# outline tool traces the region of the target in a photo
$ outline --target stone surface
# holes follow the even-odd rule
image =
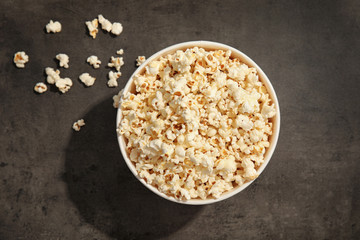
[[[21,1],[1,0],[0,7],[0,240],[126,239],[360,239],[360,180],[359,176],[360,164],[360,98],[359,37],[360,9],[359,2],[354,0],[335,1],[209,1],[82,1]],[[116,110],[112,106],[111,97],[123,87],[135,68],[135,60],[138,55],[148,56],[169,45],[185,41],[202,39],[225,43],[241,50],[257,62],[272,81],[280,102],[282,122],[278,146],[268,167],[252,185],[238,195],[219,203],[207,206],[184,206],[161,199],[143,187],[133,176],[123,162],[117,143],[115,131]],[[55,55],[66,52],[70,58],[70,69],[61,69],[61,75],[72,79],[75,83],[68,93],[62,95],[53,88],[40,96],[32,91],[38,81],[45,81],[44,67],[56,67]],[[95,40],[88,36],[84,22],[102,14],[111,21],[120,21],[125,29],[119,37],[113,37],[101,30]],[[125,49],[123,74],[116,89],[106,87],[107,61],[121,48]],[[12,62],[13,53],[25,50],[31,59],[24,69],[17,69]],[[88,72],[97,78],[94,87],[86,88],[77,79],[82,72]],[[60,21],[63,27],[61,33],[45,34],[44,28],[50,19]],[[101,69],[95,70],[85,62],[90,55],[98,55],[102,63]],[[86,124],[79,133],[71,130],[72,122],[84,117]]]

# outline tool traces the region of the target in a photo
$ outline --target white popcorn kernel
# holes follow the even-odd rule
[[[61,23],[57,21],[53,22],[51,19],[50,22],[46,25],[46,29],[47,33],[51,33],[49,32],[55,33],[60,32],[62,28]]]
[[[243,130],[248,131],[252,129],[253,127],[253,123],[249,118],[248,116],[242,115],[238,115],[234,123],[234,124],[236,128],[241,127]]]
[[[264,118],[271,118],[275,116],[276,112],[274,105],[268,106],[269,105],[264,105],[261,111],[261,115],[262,114]]]
[[[262,132],[255,129],[251,131],[250,134],[250,140],[254,143],[256,143],[260,141],[260,139],[261,141],[263,137],[263,133]]]
[[[235,157],[230,155],[231,156],[225,157],[227,158],[222,158],[218,164],[217,167],[218,170],[222,170],[226,172],[226,173],[230,173],[235,172],[237,168],[236,166]]]
[[[144,56],[138,56],[138,58],[136,60],[137,63],[136,66],[139,66],[146,61],[146,57]]]
[[[89,87],[93,85],[96,79],[96,78],[89,75],[89,73],[84,73],[80,75],[79,78],[81,81],[82,82],[87,86]]]
[[[93,55],[87,58],[87,62],[92,66],[94,67],[92,68],[96,68],[95,69],[100,67],[101,62],[98,58],[98,57]]]
[[[86,21],[85,23],[88,29],[89,33],[90,36],[94,39],[95,39],[98,32],[98,21],[99,20],[95,19],[91,21]]]
[[[244,169],[245,172],[244,177],[245,178],[251,180],[256,179],[258,175],[254,164],[250,159],[246,158],[242,160],[241,165]]]
[[[56,59],[59,60],[59,66],[62,67],[67,68],[69,67],[68,62],[69,64],[69,58],[67,54],[58,54],[57,56],[56,54]]]
[[[124,50],[123,49],[119,49],[116,53],[119,55],[123,55],[124,54]]]
[[[29,61],[29,57],[24,51],[20,51],[16,53],[15,52],[13,62],[15,63],[16,67],[20,68],[24,68],[26,63]]]
[[[111,87],[117,87],[118,85],[117,79],[121,76],[121,72],[116,72],[110,71],[108,74],[109,79],[107,83],[108,86]]]
[[[176,139],[176,135],[170,130],[172,129],[170,129],[166,131],[166,137],[170,140],[175,140]]]
[[[110,62],[109,64],[108,62],[108,67],[114,67],[119,73],[121,66],[125,65],[124,64],[123,57],[116,57],[116,58],[112,56]]]
[[[103,15],[99,14],[101,15],[98,15],[98,19],[100,24],[101,24],[103,30],[107,30],[105,31],[110,32],[112,28],[112,24],[109,20],[104,18]]]
[[[56,87],[58,87],[58,88],[62,93],[66,93],[71,87],[73,84],[71,79],[69,78],[61,78],[55,82]]]
[[[182,157],[182,158],[185,157],[185,151],[183,147],[181,146],[176,146],[175,148],[175,152],[177,156]]]
[[[123,91],[125,89],[123,89],[121,90],[120,90],[118,94],[113,96],[113,106],[114,108],[118,108],[120,103],[121,98],[122,100],[123,95]]]
[[[207,132],[207,136],[212,137],[216,135],[217,131],[215,128],[210,127]]]
[[[73,123],[73,124],[72,128],[76,131],[80,131],[81,127],[85,125],[85,123],[83,119],[81,119],[77,121]]]
[[[34,91],[38,93],[45,93],[43,92],[47,91],[47,87],[44,83],[40,82],[36,84],[34,88]]]
[[[60,81],[60,71],[58,70],[54,70],[53,68],[47,67],[45,70],[45,71],[47,75],[47,82],[50,84],[55,84],[59,79]]]
[[[112,34],[117,35],[117,36],[121,34],[123,30],[123,27],[121,23],[115,22],[112,24],[111,32]]]

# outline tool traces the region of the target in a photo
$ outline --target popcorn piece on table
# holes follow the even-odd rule
[[[47,82],[50,84],[55,84],[60,78],[60,72],[59,70],[55,70],[52,68],[51,67],[47,67],[45,70],[45,71],[47,75]]]
[[[34,88],[34,91],[41,94],[41,93],[45,93],[43,92],[47,91],[47,87],[44,83],[40,82],[36,84]]]
[[[20,51],[16,53],[15,52],[13,62],[15,63],[16,67],[20,68],[24,68],[26,63],[29,61],[29,57],[24,51]]]
[[[82,82],[87,86],[89,87],[93,85],[96,79],[96,78],[89,75],[89,73],[84,73],[80,75],[79,78],[81,81]]]
[[[120,71],[121,66],[125,65],[124,64],[123,57],[116,57],[116,58],[112,56],[111,59],[110,63],[108,63],[108,67],[113,67],[118,71]]]
[[[63,92],[61,93],[66,93],[71,87],[73,84],[71,79],[69,78],[61,78],[55,82],[56,87],[58,87],[59,91]]]
[[[119,106],[119,104],[123,94],[123,90],[124,89],[120,90],[118,94],[113,96],[113,106],[114,108],[118,108]]]
[[[81,127],[85,125],[84,119],[81,119],[77,121],[73,123],[73,124],[72,128],[76,131],[80,131]]]
[[[100,67],[101,62],[98,58],[98,57],[93,55],[89,57],[88,56],[87,61],[88,63],[94,67],[92,68],[96,68],[95,69]]]
[[[121,23],[115,22],[112,24],[111,32],[112,34],[117,35],[117,36],[121,34],[123,30],[123,27]]]
[[[91,35],[93,39],[95,39],[98,32],[98,19],[95,19],[91,21],[86,21],[85,23],[88,29],[89,33],[90,37]]]
[[[139,66],[146,61],[146,57],[144,56],[138,56],[138,58],[136,60],[137,64],[135,65]]]
[[[107,83],[108,87],[117,87],[118,85],[117,79],[121,76],[121,72],[116,72],[110,71],[108,75],[109,79]]]
[[[119,49],[116,53],[119,55],[123,55],[124,54],[124,50],[123,49]]]
[[[49,32],[55,33],[60,32],[62,28],[61,23],[57,21],[53,22],[51,19],[50,22],[46,25],[46,29],[47,33],[51,33]]]
[[[59,60],[59,65],[60,67],[69,68],[68,62],[69,64],[69,58],[67,54],[61,54],[63,53],[56,55],[56,59]]]
[[[109,20],[104,18],[103,15],[99,14],[101,15],[98,15],[99,22],[101,25],[102,29],[108,31],[106,32],[110,32],[112,29],[112,24]]]

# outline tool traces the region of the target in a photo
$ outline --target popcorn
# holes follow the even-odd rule
[[[138,58],[136,60],[137,63],[136,66],[139,66],[146,61],[146,57],[144,56],[138,56]]]
[[[85,125],[84,119],[81,119],[77,121],[73,123],[73,124],[72,128],[76,131],[80,131],[81,127]]]
[[[60,78],[60,71],[58,70],[54,70],[53,68],[47,67],[45,70],[45,72],[47,76],[47,82],[50,84],[55,84]]]
[[[20,51],[14,54],[14,58],[13,60],[16,66],[16,67],[20,68],[24,68],[26,63],[29,61],[29,57],[24,51]]]
[[[89,33],[90,36],[94,39],[95,39],[98,32],[98,20],[96,19],[91,20],[93,21],[86,21],[85,23],[88,29]]]
[[[50,84],[55,84],[62,93],[68,92],[67,91],[71,88],[72,84],[73,84],[71,79],[69,78],[61,78],[60,76],[60,72],[59,70],[55,70],[52,68],[48,67],[45,70],[46,75],[47,73],[47,82]]]
[[[116,87],[118,86],[117,79],[121,76],[121,72],[116,72],[110,71],[108,75],[109,79],[107,83],[108,86],[111,87]]]
[[[115,22],[112,24],[111,33],[115,35],[120,35],[122,33],[123,29],[122,24],[117,22]]]
[[[89,73],[84,73],[80,75],[79,78],[81,81],[82,82],[87,86],[89,87],[93,85],[96,79],[96,78],[89,75]]]
[[[117,109],[119,106],[120,101],[123,95],[123,88],[118,94],[113,96],[113,107]]]
[[[64,54],[58,54],[57,56],[56,54],[56,59],[59,60],[59,66],[62,67],[67,68],[69,67],[68,62],[69,64],[69,59],[68,55]]]
[[[116,57],[116,58],[112,56],[111,59],[110,63],[108,63],[108,67],[114,67],[119,73],[121,66],[125,65],[124,64],[123,57]]]
[[[88,63],[94,67],[92,68],[96,68],[95,69],[100,67],[101,62],[98,58],[98,57],[93,55],[89,57],[88,56],[87,61]]]
[[[65,93],[71,88],[72,84],[73,84],[71,79],[69,78],[61,78],[55,82],[56,88],[57,86],[59,90],[63,93]]]
[[[103,30],[107,30],[105,31],[110,32],[112,30],[112,26],[113,26],[111,22],[107,19],[104,18],[103,15],[99,14],[101,15],[98,15],[99,22],[101,25]]]
[[[34,88],[34,91],[41,94],[41,93],[45,93],[43,92],[47,91],[47,87],[44,83],[40,82],[36,84]]]
[[[272,124],[270,119],[277,113],[264,85],[260,80],[255,68],[251,68],[237,59],[231,58],[231,51],[224,51],[220,50],[210,51],[195,47],[184,51],[180,50],[162,57],[149,63],[145,68],[144,72],[135,76],[133,80],[135,85],[133,92],[114,96],[114,107],[119,107],[122,112],[122,118],[117,129],[118,134],[124,136],[127,140],[128,153],[140,177],[163,193],[180,200],[215,198],[219,198],[223,193],[254,179],[258,176],[257,168],[263,163],[266,150],[270,145],[268,140],[272,133]],[[145,57],[139,56],[137,60],[139,66],[145,61]]]
[[[49,32],[55,33],[60,32],[62,28],[61,23],[57,21],[53,22],[51,19],[50,22],[46,25],[46,29],[47,33],[51,33]]]
[[[125,52],[124,51],[123,49],[119,49],[116,53],[119,55],[121,55]]]

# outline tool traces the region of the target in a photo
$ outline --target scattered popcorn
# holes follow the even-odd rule
[[[121,34],[123,30],[122,24],[117,22],[114,22],[112,25],[111,32],[112,34],[117,35],[117,36]]]
[[[47,87],[44,83],[40,82],[36,84],[34,88],[34,91],[41,94],[41,93],[45,93],[43,92],[47,91]]]
[[[108,63],[108,67],[114,67],[119,73],[121,66],[125,65],[124,64],[123,57],[116,57],[116,58],[112,56],[111,59],[110,63]]]
[[[69,67],[68,62],[69,64],[69,58],[67,54],[58,54],[57,56],[56,54],[56,59],[59,60],[59,66],[62,67],[67,68]]]
[[[51,19],[50,22],[46,25],[46,29],[47,33],[51,33],[49,32],[55,33],[60,32],[62,28],[61,23],[57,21],[53,22]]]
[[[73,124],[72,128],[76,131],[80,131],[81,127],[85,125],[85,123],[83,119],[81,119],[77,121],[73,123]]]
[[[56,88],[57,86],[59,90],[63,93],[65,93],[71,88],[72,84],[73,84],[71,79],[69,78],[61,78],[55,82]]]
[[[99,22],[101,25],[103,30],[107,30],[105,31],[110,32],[112,30],[112,26],[113,26],[111,22],[107,19],[104,18],[103,15],[99,14],[101,15],[98,15]]]
[[[47,82],[50,84],[55,84],[62,93],[64,93],[68,91],[72,85],[73,84],[71,79],[69,78],[61,78],[60,75],[60,71],[58,70],[54,70],[53,68],[47,67],[45,70],[45,71],[47,75]]]
[[[138,58],[136,60],[137,64],[135,65],[139,66],[146,61],[146,57],[144,56],[138,56]]]
[[[26,63],[29,61],[29,57],[24,51],[20,51],[16,53],[15,52],[14,58],[13,60],[16,66],[16,67],[20,68],[24,68]]]
[[[119,49],[116,53],[119,55],[121,55],[125,52],[124,51],[123,49]]]
[[[81,81],[82,82],[87,86],[89,87],[93,85],[96,79],[96,78],[89,75],[89,73],[84,73],[80,75],[79,78]]]
[[[45,70],[45,71],[47,75],[47,82],[50,84],[55,84],[60,78],[60,71],[58,70],[54,70],[53,68],[47,67]]]
[[[91,35],[93,39],[95,39],[98,32],[98,21],[99,20],[95,19],[91,21],[86,21],[85,23],[88,29],[90,37]]]
[[[88,63],[94,67],[92,68],[96,68],[95,69],[100,67],[101,62],[98,58],[98,57],[93,55],[89,57],[88,56],[87,61]]]
[[[113,96],[113,107],[117,109],[119,106],[119,104],[123,94],[123,88],[118,94]]]
[[[133,163],[140,177],[163,193],[181,200],[215,198],[219,198],[223,193],[254,179],[258,176],[258,169],[264,161],[266,150],[270,145],[269,138],[272,134],[272,118],[276,113],[275,107],[264,85],[259,79],[256,68],[251,67],[243,63],[239,59],[231,57],[231,51],[218,50],[208,51],[202,48],[194,47],[184,51],[180,50],[162,57],[149,63],[145,68],[144,72],[135,76],[133,80],[135,86],[133,92],[123,93],[114,96],[114,107],[119,107],[122,112],[122,118],[117,128],[118,134],[126,138],[126,146],[129,158]],[[145,57],[138,57],[138,65],[145,61]]]
[[[108,87],[117,87],[118,85],[117,79],[121,76],[121,72],[116,72],[110,71],[108,75],[109,79],[107,83]]]

